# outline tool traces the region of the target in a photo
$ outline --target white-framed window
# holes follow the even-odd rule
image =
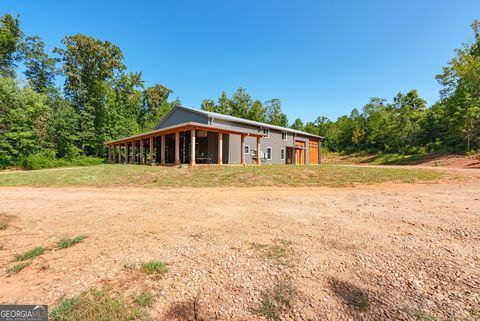
[[[264,127],[262,131],[263,131],[263,136],[264,134],[265,138],[269,138],[270,136],[270,129],[265,127]]]
[[[282,140],[286,141],[287,139],[287,132],[282,131]]]
[[[266,150],[266,158],[267,160],[271,160],[272,158],[272,149],[271,147],[267,147]]]
[[[244,154],[250,154],[250,146],[248,145],[244,145]]]
[[[285,148],[281,148],[280,151],[280,158],[281,160],[285,160]]]

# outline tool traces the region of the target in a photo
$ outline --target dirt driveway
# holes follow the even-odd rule
[[[54,305],[60,297],[75,295],[92,287],[110,286],[128,297],[143,291],[153,293],[156,300],[149,312],[158,320],[193,320],[194,309],[198,320],[260,320],[260,301],[278,285],[288,283],[294,294],[290,304],[279,305],[281,320],[480,320],[480,180],[479,176],[466,180],[457,180],[435,184],[407,184],[346,188],[230,188],[196,189],[0,188],[0,215],[10,226],[0,232],[0,303],[43,303]],[[8,273],[15,256],[37,246],[46,246],[49,250],[32,260],[32,264],[14,275]],[[169,272],[162,278],[147,276],[134,268],[149,260],[162,260],[168,264]],[[89,236],[83,242],[63,250],[54,249],[59,239],[82,234]]]

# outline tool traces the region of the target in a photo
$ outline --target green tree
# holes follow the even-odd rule
[[[143,128],[148,131],[153,129],[168,112],[172,109],[172,105],[168,103],[168,99],[169,95],[174,91],[160,84],[157,84],[153,86],[146,89],[143,94],[143,105],[144,115]]]
[[[23,46],[23,50],[25,67],[25,75],[30,84],[35,91],[41,93],[51,92],[55,90],[54,85],[55,77],[58,71],[56,68],[57,59],[50,57],[45,51],[45,44],[38,35],[33,37],[27,37]]]
[[[227,95],[223,90],[222,92],[215,107],[215,112],[226,115],[231,115],[231,104],[230,100]]]
[[[239,87],[230,100],[230,115],[233,116],[247,119],[250,110],[253,103],[251,96],[247,93],[245,88]]]
[[[274,98],[266,102],[265,106],[266,112],[266,122],[272,125],[282,126],[283,127],[287,127],[288,125],[288,119],[286,115],[287,114],[282,113],[281,107],[281,103],[280,99],[276,98]]]
[[[22,33],[20,27],[20,23],[18,17],[14,18],[11,14],[4,14],[0,19],[0,76],[7,76],[12,77],[15,73],[16,62],[20,57],[20,53],[19,49],[21,42],[22,37]]]
[[[261,101],[257,100],[255,100],[252,105],[249,111],[248,115],[248,119],[255,121],[261,122],[265,122],[266,116],[266,112]]]
[[[299,118],[298,118],[296,119],[295,119],[294,123],[290,126],[291,128],[296,130],[303,131],[304,129],[304,125],[303,121]]]
[[[108,41],[103,41],[80,34],[72,36],[67,36],[61,41],[65,48],[56,48],[55,52],[60,55],[63,63],[62,70],[65,77],[65,83],[64,90],[67,97],[72,103],[79,116],[79,126],[81,148],[85,154],[104,155],[104,148],[103,144],[108,137],[106,101],[108,90],[116,76],[126,68],[122,62],[123,56],[121,49]]]
[[[204,99],[201,104],[201,109],[206,111],[213,112],[215,111],[215,102],[213,100],[209,99]]]

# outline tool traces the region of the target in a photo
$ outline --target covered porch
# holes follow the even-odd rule
[[[106,143],[108,150],[108,159],[109,163],[123,163],[157,165],[173,165],[188,164],[192,166],[199,164],[232,164],[228,159],[229,152],[228,135],[239,135],[241,143],[238,147],[241,156],[238,164],[245,165],[245,159],[244,152],[245,144],[245,136],[256,137],[257,152],[260,150],[260,146],[262,134],[254,134],[246,132],[227,130],[222,128],[196,123],[187,123],[157,130],[147,133],[124,138]],[[255,164],[260,164],[261,160],[259,157]]]

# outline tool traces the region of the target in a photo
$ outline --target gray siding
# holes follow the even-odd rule
[[[179,124],[189,122],[194,122],[208,124],[208,118],[203,115],[183,109],[177,109],[164,119],[160,124],[155,127],[155,130],[168,127]]]

